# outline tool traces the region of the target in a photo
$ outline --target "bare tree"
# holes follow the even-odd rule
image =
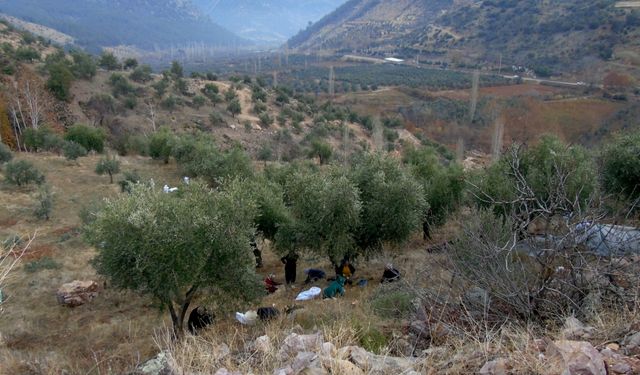
[[[153,132],[155,133],[157,129],[156,122],[157,115],[157,111],[156,106],[152,99],[146,102],[147,108],[147,112],[148,120],[150,123],[152,127]]]
[[[479,92],[479,84],[480,74],[478,70],[475,70],[472,76],[472,84],[470,100],[470,107],[469,114],[470,122],[473,122],[475,118],[475,114],[477,109],[477,104]]]
[[[2,291],[10,280],[11,274],[31,245],[31,243],[35,240],[37,233],[36,231],[25,243],[21,239],[17,238],[9,244],[6,249],[0,248],[0,250],[4,250],[0,257],[0,314],[3,310],[2,306],[7,302],[3,295]]]
[[[46,120],[52,119],[53,100],[51,96],[45,88],[41,79],[25,67],[17,76],[10,90],[9,112],[13,123],[15,137],[16,137],[18,149],[21,150],[20,140],[24,130],[28,128],[37,129]]]

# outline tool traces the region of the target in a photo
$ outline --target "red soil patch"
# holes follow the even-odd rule
[[[57,236],[61,236],[69,233],[73,233],[76,232],[77,228],[76,226],[68,226],[60,228],[54,230],[49,233],[52,235]]]
[[[0,228],[7,228],[15,225],[19,222],[17,220],[8,218],[6,219],[0,219]]]
[[[37,260],[42,258],[48,256],[52,255],[55,250],[54,246],[47,244],[40,245],[31,245],[26,251],[22,257],[23,260]],[[11,253],[12,256],[17,257],[19,256],[23,249],[24,248],[14,249]]]

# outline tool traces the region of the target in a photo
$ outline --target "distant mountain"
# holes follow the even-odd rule
[[[47,26],[74,37],[77,44],[96,50],[104,46],[132,45],[145,49],[162,48],[169,45],[176,45],[194,42],[201,42],[209,45],[232,46],[245,43],[243,39],[216,24],[203,14],[188,0],[0,0],[0,12],[31,22]]]
[[[198,6],[202,12],[208,15],[217,23],[245,38],[263,42],[282,43],[306,27],[311,22],[316,22],[345,2],[347,0],[193,0],[194,4]]]
[[[616,8],[616,0],[369,0],[350,0],[335,11],[290,39],[289,46],[302,51],[328,51],[348,53],[358,52],[370,55],[385,55],[396,54],[409,58],[419,55],[445,56],[451,59],[473,62],[497,61],[502,54],[505,62],[550,68],[573,66],[588,64],[593,60],[606,60],[613,56],[628,55],[638,57],[640,10]]]

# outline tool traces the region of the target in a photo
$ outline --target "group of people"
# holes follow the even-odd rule
[[[353,285],[353,280],[356,269],[347,256],[340,263],[335,265],[336,277],[327,280],[332,282],[322,292],[323,298],[334,298],[339,295],[343,296],[345,292],[344,285]],[[296,281],[298,255],[291,253],[281,258],[281,262],[284,264],[285,278],[285,285],[293,285]],[[401,277],[400,272],[389,262],[385,267],[380,283],[399,281]],[[326,272],[317,268],[309,268],[304,270],[306,277],[304,284],[315,283],[326,278]],[[276,281],[274,274],[270,274],[264,279],[265,289],[270,294],[275,293],[282,284]],[[262,266],[261,256],[258,263],[258,256],[256,256],[257,268]],[[364,285],[362,279],[359,284]],[[253,247],[255,242],[252,242]]]

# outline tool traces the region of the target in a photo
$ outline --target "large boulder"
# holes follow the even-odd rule
[[[509,374],[509,367],[507,361],[503,358],[499,358],[494,360],[486,362],[480,370],[479,373],[481,375],[505,375]]]
[[[564,375],[607,375],[607,372],[602,355],[588,342],[580,341],[560,340],[552,343],[547,346],[546,351],[552,368],[558,369]]]
[[[285,361],[290,358],[294,357],[300,352],[320,352],[320,347],[323,343],[323,337],[321,333],[306,335],[301,335],[294,333],[292,333],[285,338],[277,355],[277,359],[281,361]]]
[[[616,352],[612,347],[615,348],[614,346],[609,346],[604,349],[601,352],[610,375],[617,374],[631,375],[632,374],[640,374],[640,359],[635,358],[631,357],[625,356]]]
[[[77,280],[70,283],[64,284],[57,290],[56,296],[58,303],[70,307],[76,307],[84,304],[90,301],[97,296],[99,289],[99,285],[94,281],[79,281]]]
[[[160,352],[157,356],[145,362],[139,366],[134,374],[139,375],[174,375],[178,373],[173,370],[169,360],[169,356],[164,352]]]

